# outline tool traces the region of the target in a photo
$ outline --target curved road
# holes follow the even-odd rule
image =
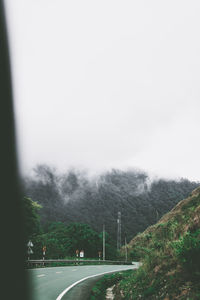
[[[33,269],[27,270],[28,274],[30,278],[30,285],[32,300],[57,300],[74,299],[72,291],[76,289],[74,288],[67,291],[68,288],[75,283],[87,277],[98,276],[102,275],[102,273],[109,273],[117,271],[122,271],[130,269],[134,269],[138,268],[139,264],[134,262],[134,265],[100,265],[90,266],[92,265],[84,266],[71,266],[61,267],[43,268]],[[85,280],[80,285],[83,290],[83,285],[89,280]],[[81,293],[79,289],[79,294]],[[78,300],[78,297],[75,299]]]

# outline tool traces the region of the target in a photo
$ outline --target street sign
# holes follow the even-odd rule
[[[80,257],[83,258],[84,256],[84,250],[81,250],[80,253]]]
[[[27,244],[28,250],[27,251],[28,255],[33,254],[33,250],[30,248],[33,247],[33,244],[30,240]]]
[[[33,247],[33,244],[30,240],[27,245],[29,247]]]
[[[29,247],[27,253],[28,251],[29,256],[31,254],[33,254],[33,250]]]

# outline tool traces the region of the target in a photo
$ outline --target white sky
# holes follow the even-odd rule
[[[20,162],[22,171],[26,172],[37,163],[48,163],[63,171],[71,166],[87,168],[93,172],[110,168],[138,167],[151,173],[166,177],[186,177],[193,180],[200,180],[200,166],[199,162],[200,150],[200,120],[199,116],[200,96],[200,0],[187,0],[142,0],[135,1],[99,0],[6,0],[9,27],[12,62]]]

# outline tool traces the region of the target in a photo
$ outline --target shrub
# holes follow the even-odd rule
[[[130,258],[136,261],[140,260],[141,256],[136,249],[134,251],[133,249],[130,253]]]
[[[200,199],[200,195],[199,195],[195,197],[194,197],[187,203],[182,206],[182,210],[185,210],[189,208],[196,207],[199,205]]]
[[[151,253],[152,249],[148,249],[147,247],[138,246],[134,246],[136,247],[130,252],[130,258],[135,260],[139,260],[144,258],[144,256],[149,255]]]
[[[103,278],[98,281],[93,288],[91,292],[90,299],[91,300],[100,300],[105,299],[106,290],[109,286],[110,287],[118,282],[124,277],[128,276],[129,275],[131,271],[125,271],[127,272],[119,273],[115,273],[107,275],[104,275]]]
[[[181,263],[187,270],[192,271],[200,271],[200,259],[199,261],[200,253],[200,230],[198,230],[194,233],[188,232],[182,237],[177,241],[172,243],[172,245],[178,258]]]

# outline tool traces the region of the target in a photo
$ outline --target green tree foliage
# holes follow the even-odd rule
[[[128,241],[139,232],[143,231],[150,225],[155,223],[168,211],[181,200],[187,197],[193,189],[197,187],[199,183],[193,182],[183,179],[178,181],[172,180],[158,180],[150,181],[148,175],[144,172],[132,170],[127,171],[113,170],[92,178],[87,177],[87,174],[73,169],[63,174],[58,174],[55,170],[44,165],[35,168],[35,177],[26,178],[24,182],[25,194],[42,205],[40,212],[42,225],[46,227],[48,223],[61,221],[66,224],[74,222],[86,224],[90,225],[94,230],[100,233],[104,223],[107,231],[115,243],[113,246],[116,246],[117,227],[117,214],[120,210],[122,217],[122,242],[124,242],[125,233]]]
[[[67,255],[66,243],[67,239],[67,226],[60,222],[57,223],[53,223],[48,229],[48,232],[35,236],[33,240],[34,248],[34,253],[33,257],[38,259],[42,257],[43,255],[43,247],[46,246],[46,250],[45,257],[48,259],[52,258],[53,259],[57,259],[66,257]]]
[[[194,232],[186,232],[186,234],[180,237],[179,240],[174,242],[173,244],[175,251],[176,254],[178,258],[181,263],[188,271],[192,272],[195,270],[200,272],[200,229],[199,229]]]
[[[24,214],[24,220],[25,226],[24,230],[25,234],[25,241],[27,242],[28,240],[33,238],[33,236],[39,234],[41,231],[40,221],[39,217],[38,212],[41,208],[41,205],[31,200],[33,199],[25,197],[24,197],[22,202],[23,206]]]
[[[46,246],[46,258],[51,259],[49,258],[55,259],[69,257],[76,257],[76,250],[84,250],[85,257],[90,258],[98,258],[98,252],[101,251],[102,253],[102,236],[93,230],[90,226],[86,224],[76,223],[72,223],[67,226],[61,222],[54,222],[48,227],[47,232],[36,236],[33,238],[34,250],[33,258],[41,258],[43,254],[42,251],[43,246]],[[116,253],[111,244],[110,245],[111,241],[107,233],[106,236],[106,250],[107,258],[113,258]]]
[[[71,223],[67,228],[67,247],[69,255],[73,256],[75,252],[76,249],[80,251],[80,250],[84,250],[85,256],[88,257],[97,257],[98,255],[99,237],[98,235],[89,225],[77,223]]]
[[[59,179],[56,173],[55,169],[51,168],[46,165],[38,165],[34,170],[34,177],[26,177],[23,182],[24,190],[24,194],[36,201],[43,206],[39,212],[41,218],[41,222],[44,228],[48,224],[52,222],[62,221],[64,212],[63,207],[63,202],[59,190]]]

